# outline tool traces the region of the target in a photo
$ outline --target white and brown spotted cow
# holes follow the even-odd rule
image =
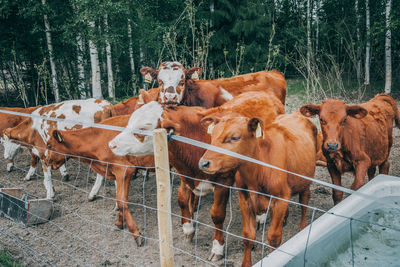
[[[47,191],[47,198],[54,198],[54,190],[52,185],[50,168],[46,165],[44,160],[47,152],[47,142],[50,138],[50,134],[54,129],[65,130],[77,129],[90,126],[90,123],[96,123],[112,116],[114,112],[113,107],[108,101],[99,99],[88,99],[86,100],[71,100],[45,106],[39,108],[32,112],[33,117],[26,119],[13,128],[9,128],[4,131],[4,136],[5,140],[4,144],[5,148],[10,147],[16,148],[12,141],[15,140],[23,146],[32,147],[32,152],[40,158],[42,164],[44,175],[44,184]],[[39,117],[42,116],[66,120],[54,121],[46,120]],[[8,151],[12,155],[16,151]],[[84,125],[82,125],[75,122],[80,122]]]
[[[262,71],[240,75],[229,78],[223,78],[212,80],[197,80],[202,71],[200,67],[192,67],[187,71],[180,62],[163,62],[157,70],[150,67],[143,67],[140,71],[145,77],[146,81],[157,80],[160,92],[159,99],[162,104],[169,105],[201,106],[208,108],[219,106],[236,96],[244,92],[257,91],[272,92],[284,105],[286,94],[286,82],[283,74],[275,70],[267,71]]]

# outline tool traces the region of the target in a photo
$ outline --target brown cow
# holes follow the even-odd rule
[[[212,131],[211,144],[270,164],[289,171],[310,177],[314,177],[315,167],[317,128],[310,120],[304,118],[299,114],[286,114],[278,116],[273,123],[265,127],[263,121],[256,117],[251,118],[243,117],[236,113],[226,112],[222,118],[216,118],[212,116],[205,117],[202,122],[205,127],[215,124]],[[235,177],[237,187],[244,189],[239,191],[239,203],[243,219],[244,255],[242,266],[251,266],[251,251],[256,235],[256,215],[264,213],[271,209],[271,220],[267,235],[268,243],[275,248],[280,245],[282,237],[282,228],[288,208],[288,202],[248,192],[247,189],[289,200],[293,194],[299,194],[300,203],[307,205],[310,197],[310,181],[298,177],[287,173],[215,152],[207,150],[199,162],[200,169],[209,174],[215,174],[228,171],[237,170],[239,174]],[[299,228],[303,229],[307,225],[306,207],[302,206],[302,216]]]
[[[143,75],[150,80],[157,80],[159,85],[161,103],[169,105],[175,105],[180,104],[190,106],[201,106],[209,108],[221,105],[235,96],[245,92],[254,91],[273,92],[283,104],[285,103],[286,91],[286,82],[283,74],[277,71],[263,71],[241,75],[230,78],[224,78],[213,80],[195,80],[194,77],[198,78],[202,71],[200,67],[194,67],[186,70],[180,62],[164,62],[160,65],[158,70],[148,67],[144,67],[140,70]]]
[[[205,114],[211,113],[216,114],[229,110],[233,110],[245,116],[250,112],[255,112],[267,120],[271,121],[279,114],[284,113],[284,106],[273,94],[261,92],[247,92],[236,97],[220,107],[207,110],[200,107],[190,107],[182,106],[162,109],[161,105],[155,102],[151,102],[133,113],[126,129],[110,142],[110,147],[113,152],[119,155],[145,155],[154,153],[152,139],[148,137],[140,140],[132,133],[132,129],[138,129],[153,130],[159,125],[170,132],[204,142],[209,143],[210,137],[200,123]],[[195,230],[191,221],[196,201],[195,195],[202,195],[214,190],[214,202],[211,211],[211,216],[217,230],[222,229],[225,216],[226,206],[229,195],[229,188],[213,185],[201,180],[214,181],[223,177],[221,184],[233,185],[235,172],[228,172],[224,174],[212,175],[205,174],[199,170],[198,162],[205,150],[175,141],[168,142],[170,163],[180,174],[200,179],[195,180],[181,176],[181,183],[178,193],[178,202],[181,208],[183,229],[186,240],[191,240]],[[215,261],[220,259],[224,253],[224,236],[221,231],[215,230],[213,239],[213,243],[209,260]],[[252,110],[242,107],[244,103],[257,108]]]
[[[0,137],[2,144],[4,140],[3,138],[4,130],[11,127],[14,127],[23,121],[26,117],[15,115],[8,114],[4,113],[0,113]],[[35,110],[41,106],[35,106],[37,107],[22,108],[18,108],[0,107],[0,110],[10,111],[30,114]],[[13,162],[13,158],[17,155],[11,155],[7,149],[4,149],[4,157],[8,160],[7,167],[7,171],[10,172],[12,171],[14,165]],[[32,152],[30,148],[29,150],[31,155],[30,170],[35,169],[37,164],[37,158]],[[33,172],[28,172],[24,179],[29,181]],[[19,147],[18,143],[14,145]],[[20,150],[18,148],[12,150]]]
[[[74,129],[83,127],[75,122],[88,123],[99,122],[113,115],[113,107],[108,101],[99,99],[87,99],[85,100],[71,100],[45,106],[36,109],[32,114],[34,117],[25,119],[19,124],[12,128],[7,128],[4,133],[4,137],[20,141],[22,146],[32,147],[32,151],[41,161],[44,174],[44,184],[47,191],[47,198],[50,199],[54,197],[54,190],[52,185],[50,168],[47,167],[44,161],[46,150],[46,143],[50,137],[50,131],[53,129]],[[52,121],[43,119],[36,116],[46,116],[57,119],[66,119],[70,121]],[[11,140],[5,140],[4,147],[13,145]]]
[[[392,132],[394,119],[398,128],[399,126],[399,110],[393,98],[385,94],[378,94],[374,98],[367,102],[359,105],[346,105],[343,101],[335,99],[329,99],[322,102],[322,104],[316,105],[311,104],[302,106],[300,110],[303,115],[308,117],[319,115],[323,136],[323,140],[322,151],[327,160],[327,166],[333,182],[336,185],[341,185],[341,175],[348,171],[355,171],[355,178],[350,189],[356,190],[360,188],[365,182],[366,173],[371,180],[375,174],[376,166],[379,166],[379,173],[388,174],[389,170],[389,163],[388,159],[393,140]],[[333,200],[335,204],[341,201],[343,197],[343,192],[337,190],[333,190]]]
[[[135,110],[146,103],[157,100],[159,96],[159,89],[157,88],[152,88],[147,91],[147,92],[142,89],[140,90],[139,95],[128,99],[113,106],[114,108],[115,116],[118,116],[130,114]]]
[[[72,158],[84,163],[88,165],[95,172],[99,175],[108,179],[116,181],[116,198],[119,211],[119,216],[115,226],[122,228],[124,219],[130,232],[132,232],[138,246],[143,245],[144,239],[140,235],[137,225],[133,219],[128,207],[128,196],[131,178],[134,176],[137,168],[133,166],[139,166],[150,167],[154,166],[154,156],[148,156],[140,157],[128,156],[120,157],[111,152],[108,146],[108,142],[120,132],[118,131],[108,130],[91,127],[72,131],[67,131],[53,130],[51,137],[47,143],[47,147],[50,151],[46,157],[46,164],[56,169],[63,164],[65,158],[65,154],[77,156]],[[129,119],[129,115],[124,115],[110,118],[101,122],[101,124],[125,127]]]

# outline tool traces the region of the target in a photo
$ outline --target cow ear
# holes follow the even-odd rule
[[[61,134],[58,130],[54,130],[52,133],[53,136],[58,143],[63,143],[64,141],[64,140]]]
[[[144,77],[146,83],[150,83],[152,80],[156,80],[158,75],[158,71],[150,67],[142,67],[140,70],[140,72]]]
[[[201,120],[200,122],[204,129],[205,128],[207,129],[207,134],[212,134],[212,132],[214,128],[215,124],[219,122],[219,119],[213,116],[207,116],[202,119]]]
[[[138,104],[145,104],[151,102],[151,97],[149,93],[143,89],[140,89],[139,94]]]
[[[166,129],[168,133],[169,133],[173,132],[174,134],[179,135],[180,130],[180,126],[179,124],[172,121],[168,119],[167,119],[163,121],[162,121],[160,126],[165,129]]]
[[[250,119],[248,123],[248,130],[255,133],[256,138],[260,138],[264,139],[264,135],[263,131],[264,127],[264,123],[260,118],[254,117]]]
[[[300,113],[305,116],[307,117],[311,117],[319,114],[320,109],[320,105],[310,104],[306,105],[303,105],[300,109]]]
[[[346,107],[347,115],[351,116],[357,119],[361,119],[365,117],[368,113],[368,112],[365,108],[361,108],[363,107],[356,105],[352,105],[354,106],[348,106]]]
[[[193,67],[188,70],[187,70],[185,74],[187,80],[188,79],[198,80],[202,72],[202,69],[199,67]]]

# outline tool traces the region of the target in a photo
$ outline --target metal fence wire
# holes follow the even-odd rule
[[[267,194],[183,175],[167,168],[158,166],[134,166],[102,161],[77,155],[62,154],[67,160],[66,167],[71,179],[66,182],[58,172],[53,171],[53,181],[55,192],[52,215],[46,223],[26,226],[9,218],[0,218],[0,243],[25,264],[35,266],[157,266],[164,264],[160,250],[160,243],[172,250],[174,266],[239,266],[243,257],[243,240],[253,241],[255,245],[252,255],[253,263],[257,262],[274,250],[293,256],[290,252],[268,244],[266,237],[271,212],[270,203],[266,210],[266,218],[258,229],[255,241],[242,237],[242,218],[238,203],[238,192],[241,191],[289,203],[289,216],[283,230],[283,241],[287,240],[298,232],[299,210],[301,206],[308,207],[308,233],[303,259],[303,266],[318,266],[318,262],[313,262],[307,255],[308,243],[314,220],[324,214],[329,214],[349,221],[350,233],[349,238],[351,254],[350,267],[355,265],[354,254],[354,225],[359,224],[369,225],[396,232],[400,232],[397,227],[384,222],[346,216],[328,211],[329,205],[318,205],[311,195],[311,205],[300,204],[292,198],[288,200]],[[180,208],[176,200],[180,183],[179,177],[208,183],[229,190],[226,215],[222,232],[225,240],[222,259],[216,262],[209,260],[213,233],[217,229],[211,219],[210,212],[213,201],[212,196],[200,194],[192,218],[186,218],[181,215]],[[129,201],[124,201],[128,206],[144,240],[144,245],[138,248],[132,233],[125,227],[119,229],[114,225],[119,213],[116,209],[115,182],[104,178],[94,201],[87,200],[94,182],[95,173],[91,168],[96,161],[106,165],[106,174],[111,165],[118,165],[122,168],[136,167],[141,170],[133,177],[124,176],[124,179],[132,179],[128,195]],[[30,195],[40,198],[47,194],[42,182],[44,172],[38,168],[30,181],[23,181],[22,177],[29,169],[30,155],[24,151],[14,159],[14,172],[7,173],[6,166],[7,160],[1,160],[0,171],[0,185],[7,188],[21,188]],[[321,191],[326,197],[328,203],[332,200],[325,188],[335,189],[364,198],[398,210],[399,205],[389,204],[372,195],[368,195],[313,178],[297,175],[314,183],[313,192]],[[157,184],[154,170],[161,170],[169,175],[171,210],[160,209],[157,203],[160,184]],[[271,168],[276,167],[232,152],[180,136],[171,136],[174,140],[209,149]],[[171,221],[172,239],[167,244],[159,231],[159,214],[166,214]],[[186,243],[181,224],[182,219],[190,220],[195,228],[192,242]],[[123,128],[93,123],[85,126],[97,127],[109,130],[123,130]],[[153,133],[139,130],[138,134],[152,135]],[[14,207],[21,210],[26,208],[15,203]],[[29,114],[17,114],[22,116],[33,117]],[[54,118],[41,118],[54,120]]]

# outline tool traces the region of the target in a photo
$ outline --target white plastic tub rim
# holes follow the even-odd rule
[[[327,257],[334,254],[341,249],[344,242],[350,242],[350,222],[349,217],[357,218],[364,214],[374,206],[377,205],[374,200],[354,195],[350,195],[340,203],[331,209],[282,245],[276,250],[261,260],[253,266],[259,267],[263,266],[267,267],[284,266],[320,266],[322,262],[326,262]],[[366,195],[371,195],[377,198],[400,197],[400,177],[389,176],[380,174],[358,190]],[[339,217],[341,215],[346,217]]]

